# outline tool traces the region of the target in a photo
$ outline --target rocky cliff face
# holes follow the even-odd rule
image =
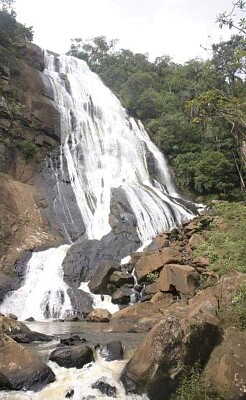
[[[0,176],[1,187],[0,196],[0,270],[7,275],[13,275],[12,268],[15,262],[25,250],[33,249],[42,246],[51,246],[62,241],[62,236],[57,230],[53,228],[45,215],[47,204],[41,185],[37,185],[38,177],[41,173],[43,160],[50,151],[59,145],[59,115],[52,98],[52,93],[46,83],[42,72],[44,68],[44,58],[43,51],[38,47],[32,44],[28,44],[20,49],[22,55],[17,58],[11,50],[0,47]]]

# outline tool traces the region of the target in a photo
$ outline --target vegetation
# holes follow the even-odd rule
[[[241,30],[239,35],[235,35],[228,41],[212,45],[212,59],[205,61],[197,59],[191,60],[182,65],[176,64],[167,56],[158,57],[154,62],[150,62],[147,54],[135,54],[127,49],[116,50],[117,40],[108,40],[102,35],[87,42],[80,39],[73,39],[69,54],[87,61],[92,70],[98,73],[107,86],[118,96],[132,117],[140,118],[149,132],[152,138],[166,155],[174,171],[177,183],[183,192],[187,194],[191,193],[204,198],[210,197],[229,200],[239,200],[243,198],[245,189],[245,162],[242,150],[242,142],[244,137],[246,114],[246,105],[245,101],[246,85],[244,77],[244,57],[246,49],[244,37]]]
[[[216,202],[212,209],[212,214],[216,217],[214,223],[210,224],[210,231],[207,240],[199,244],[195,254],[208,257],[210,261],[209,267],[214,271],[217,271],[221,275],[232,270],[236,270],[240,272],[246,273],[246,255],[245,248],[246,226],[246,208],[244,203]]]
[[[233,298],[230,304],[227,304],[220,309],[219,308],[218,316],[221,322],[223,327],[234,326],[241,330],[246,331],[246,283],[241,285],[238,289],[236,294]]]
[[[211,394],[202,379],[201,374],[200,368],[196,365],[185,369],[181,381],[180,385],[176,393],[177,395],[176,400],[218,400],[223,399],[215,394]]]

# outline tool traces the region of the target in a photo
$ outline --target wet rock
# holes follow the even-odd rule
[[[5,295],[10,291],[16,290],[19,287],[17,278],[14,278],[1,272],[0,273],[0,302],[4,299]]]
[[[96,272],[92,278],[89,283],[89,287],[92,293],[107,293],[107,285],[109,282],[110,277],[114,271],[118,271],[120,267],[119,264],[113,261],[108,260],[101,265],[97,268]]]
[[[27,318],[25,321],[29,322],[33,322],[36,320],[32,317]]]
[[[60,348],[58,348],[51,352],[50,357],[49,355],[49,360],[56,362],[59,366],[69,368],[82,368],[84,365],[89,363],[94,360],[93,352],[91,348],[85,345],[81,345],[77,346],[68,346]]]
[[[146,279],[148,274],[159,270],[166,264],[175,263],[179,263],[182,259],[178,250],[173,248],[164,248],[156,252],[150,254],[148,253],[143,253],[142,257],[137,261],[135,268],[136,275],[139,281]]]
[[[71,303],[75,314],[82,315],[86,315],[90,313],[93,309],[92,304],[93,304],[93,300],[92,296],[88,293],[75,287],[73,287],[67,289],[67,293],[70,298]]]
[[[122,343],[119,341],[112,341],[106,344],[106,359],[107,361],[122,360],[123,358],[123,350]]]
[[[6,376],[4,376],[0,371],[0,390],[11,390],[12,388],[10,381],[8,380]]]
[[[134,290],[130,288],[126,287],[121,287],[113,293],[112,298],[112,303],[124,305],[125,304],[129,304],[131,300],[131,296],[134,294]]]
[[[60,346],[76,346],[82,344],[86,342],[86,339],[84,338],[79,338],[81,337],[77,335],[73,335],[67,338],[64,338],[60,339]]]
[[[22,390],[22,389],[38,391],[47,384],[52,382],[55,380],[55,376],[52,370],[35,354],[29,351],[4,334],[0,333],[0,349],[1,357],[0,372],[1,376],[5,377],[10,386],[10,389],[15,390]]]
[[[111,314],[107,309],[103,309],[99,308],[98,309],[94,309],[87,317],[86,320],[90,322],[109,322],[111,318]]]
[[[72,398],[74,394],[74,390],[72,389],[70,390],[66,393],[65,398]]]
[[[106,382],[106,378],[103,377],[101,378],[91,386],[94,389],[98,389],[101,393],[106,395],[108,397],[116,397],[116,389],[115,387],[110,385]]]
[[[134,277],[126,272],[118,271],[114,271],[110,277],[110,278],[109,282],[115,286],[118,287],[120,287],[126,284],[134,285]]]
[[[54,337],[45,334],[33,331],[27,331],[29,332],[10,334],[9,336],[14,340],[19,343],[30,343],[35,341],[36,342],[48,342],[54,339],[52,338]]]

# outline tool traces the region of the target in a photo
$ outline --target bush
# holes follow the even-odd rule
[[[21,142],[17,143],[17,147],[22,153],[26,159],[32,159],[36,155],[38,151],[38,146],[32,141],[28,140],[24,140]]]

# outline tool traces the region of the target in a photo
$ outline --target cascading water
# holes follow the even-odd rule
[[[63,280],[62,262],[70,245],[63,245],[57,248],[52,248],[44,251],[34,252],[27,264],[25,281],[22,287],[8,295],[1,306],[1,312],[5,314],[12,313],[17,315],[19,319],[23,320],[27,318],[32,317],[37,320],[41,320],[45,318],[62,318],[69,314],[72,310],[71,302],[67,293],[67,286]]]
[[[137,221],[139,238],[143,241],[151,238],[185,219],[192,218],[192,213],[179,202],[166,162],[162,154],[151,141],[141,123],[129,117],[117,98],[106,88],[97,75],[91,72],[85,62],[72,57],[47,55],[45,75],[49,78],[53,89],[55,100],[61,114],[61,149],[59,167],[63,174],[69,174],[69,181],[73,189],[80,212],[86,228],[88,239],[99,239],[111,230],[108,220],[110,211],[111,193],[113,189],[119,188],[123,189]],[[148,166],[147,153],[151,156],[154,166],[155,178],[151,177]],[[66,165],[67,171],[63,170]]]

